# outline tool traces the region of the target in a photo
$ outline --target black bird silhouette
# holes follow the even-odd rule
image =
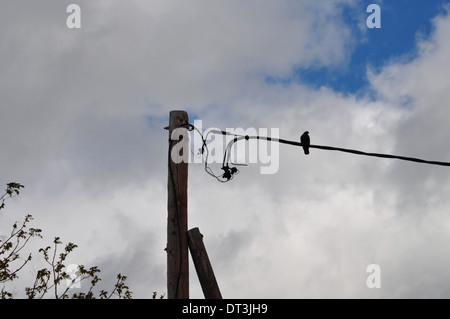
[[[310,140],[309,133],[310,132],[306,131],[301,135],[300,140],[301,144],[302,142],[302,146],[304,150],[305,155],[308,155],[309,153]]]

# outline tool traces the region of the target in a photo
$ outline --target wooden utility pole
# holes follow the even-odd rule
[[[203,236],[200,232],[198,228],[194,228],[188,231],[188,240],[189,248],[200,283],[205,297],[207,299],[222,299],[222,298],[210,261],[203,242]]]
[[[188,168],[189,144],[186,124],[188,123],[188,114],[183,111],[170,111],[169,130],[168,175],[168,213],[167,236],[167,289],[168,299],[189,299],[189,293],[188,244],[187,238],[188,222],[187,212],[188,192]]]

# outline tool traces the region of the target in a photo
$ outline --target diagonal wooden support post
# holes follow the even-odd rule
[[[222,299],[222,297],[215,277],[205,246],[203,242],[203,235],[200,233],[199,228],[194,228],[188,231],[188,240],[189,248],[194,264],[197,273],[204,295],[206,299]]]

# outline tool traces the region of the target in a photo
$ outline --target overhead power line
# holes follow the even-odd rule
[[[209,130],[204,138],[203,134],[191,124],[187,124],[188,128],[191,131],[195,129],[201,136],[203,143],[202,152],[205,156],[205,171],[209,174],[217,179],[221,182],[226,182],[232,179],[235,174],[239,173],[239,170],[235,167],[230,167],[230,164],[236,165],[230,162],[231,148],[236,142],[244,140],[262,140],[295,146],[298,147],[304,146],[301,142],[264,136],[239,135],[234,133],[218,130]],[[209,134],[218,134],[220,135],[235,136],[228,144],[225,149],[222,169],[225,172],[221,175],[215,175],[208,165],[208,158],[209,152],[207,146],[206,139]],[[336,151],[354,154],[362,156],[395,159],[414,162],[424,164],[450,167],[450,162],[433,161],[410,157],[388,154],[376,153],[330,146],[318,145],[311,144],[308,148],[330,151]]]

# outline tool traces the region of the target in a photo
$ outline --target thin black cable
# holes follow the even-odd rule
[[[189,127],[196,130],[200,134],[203,143],[202,148],[202,155],[206,150],[205,163],[205,171],[210,175],[217,179],[220,182],[226,182],[232,179],[235,174],[240,172],[234,167],[230,168],[229,164],[236,165],[241,165],[232,163],[230,159],[231,153],[231,147],[237,142],[243,140],[257,139],[258,140],[265,140],[271,142],[277,142],[281,144],[285,144],[300,147],[304,145],[300,142],[283,139],[261,136],[240,135],[225,131],[217,130],[209,130],[205,138],[203,135],[196,127],[189,123]],[[208,164],[209,151],[206,142],[208,134],[213,134],[235,136],[228,144],[225,149],[222,166],[224,173],[223,175],[215,175],[212,171]],[[354,154],[356,155],[383,158],[398,159],[400,160],[432,165],[445,166],[450,167],[450,162],[432,161],[411,157],[401,156],[397,155],[367,152],[351,149],[320,145],[309,145],[309,148],[313,148],[330,151],[336,151]]]
[[[197,131],[200,136],[202,140],[202,144],[201,153],[205,158],[205,164],[204,166],[205,172],[214,178],[218,181],[222,183],[229,181],[227,180],[222,180],[221,177],[223,175],[216,175],[208,165],[209,151],[206,141],[208,137],[209,134],[214,133],[214,130],[208,131],[208,132],[205,137],[202,132],[194,126],[192,124],[188,124],[191,126]]]
[[[432,165],[445,166],[450,166],[450,162],[433,161],[425,160],[417,158],[395,155],[378,153],[365,152],[357,150],[329,146],[317,145],[309,145],[310,148],[314,148],[324,150],[345,152],[354,154],[358,155],[375,157],[384,158],[396,159]],[[270,141],[285,144],[302,147],[302,143],[283,139],[267,137],[253,136],[246,136],[245,139],[257,139]],[[231,145],[238,141],[244,139],[239,137],[234,139],[230,141]]]

